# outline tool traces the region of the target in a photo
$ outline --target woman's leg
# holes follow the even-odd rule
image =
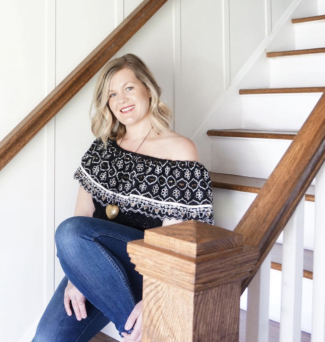
[[[75,314],[68,316],[63,305],[63,298],[65,289],[67,285],[68,279],[64,277],[55,292],[42,317],[38,325],[35,337],[31,342],[87,342],[109,323],[109,319],[104,314],[88,301],[86,301],[87,318],[80,321],[77,320]]]
[[[87,217],[73,217],[64,221],[58,228],[56,234],[57,254],[63,269],[67,277],[89,301],[114,323],[119,332],[130,332],[123,329],[127,319],[137,302],[142,299],[142,276],[134,268],[136,267],[131,262],[126,250],[127,242],[143,238],[144,234],[142,231],[109,221]]]

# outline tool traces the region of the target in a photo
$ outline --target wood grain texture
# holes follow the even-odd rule
[[[144,0],[106,39],[100,44],[39,104],[0,142],[0,170],[42,129],[64,106],[83,87],[120,49],[168,0]]]
[[[269,52],[265,55],[270,58],[287,56],[304,55],[308,54],[325,53],[325,48],[314,48],[312,49],[307,49],[295,50],[283,51],[273,52]]]
[[[281,263],[271,262],[271,268],[275,270],[282,271],[282,265]],[[304,270],[303,273],[303,277],[309,279],[313,280],[313,273],[309,271]]]
[[[276,131],[278,132],[270,131],[255,130],[243,129],[224,129],[220,130],[208,130],[207,133],[208,136],[230,137],[253,138],[274,139],[278,139],[293,140],[297,133],[296,131],[282,131],[284,132]]]
[[[187,221],[170,226],[147,229],[143,240],[130,241],[127,245],[127,251],[138,272],[143,275],[143,336],[142,341],[177,342],[197,342],[201,341],[226,342],[238,342],[239,326],[239,309],[242,280],[246,278],[254,267],[259,256],[258,248],[242,246],[242,240],[237,234],[218,227],[195,221]],[[188,244],[197,244],[196,249]]]
[[[309,22],[314,21],[325,20],[325,15],[321,15],[317,16],[313,16],[309,17],[299,18],[292,19],[292,23],[294,24],[299,23]]]
[[[96,336],[92,338],[89,342],[119,342],[113,338],[108,336],[101,332],[99,332]]]
[[[244,245],[254,246],[259,248],[261,253],[260,260],[251,275],[243,284],[242,290],[244,290],[273,246],[298,204],[301,200],[324,161],[325,157],[325,95],[323,95],[289,147],[273,172],[237,226],[235,231],[244,236]]]
[[[143,333],[142,342],[151,342],[155,341],[164,342],[197,342],[201,341],[212,342],[238,342],[239,330],[239,312],[240,290],[240,282],[234,283],[197,293],[185,290],[159,280],[144,276],[143,289]]]
[[[239,248],[232,249],[208,255],[200,256],[195,258],[186,256],[158,247],[145,243],[144,240],[137,240],[128,243],[127,250],[132,263],[136,265],[136,269],[139,273],[147,275],[158,280],[161,280],[184,289],[197,292],[205,290],[240,279],[244,279],[254,267],[259,254],[257,249],[244,246]]]
[[[217,173],[213,172],[209,172],[210,177],[211,181],[212,187],[223,189],[254,193],[259,193],[261,189],[264,186],[266,179],[257,178],[226,174]],[[311,185],[308,189],[305,195],[305,200],[315,202],[315,186]]]
[[[182,225],[172,225],[160,227],[153,229],[149,229],[145,231],[144,241],[149,244],[192,257],[200,256],[235,248],[242,246],[242,235],[233,233],[233,232],[214,226],[205,224],[199,221],[190,220],[182,223]]]
[[[262,94],[272,94],[293,93],[324,93],[325,91],[325,87],[297,87],[293,88],[271,88],[251,89],[240,89],[239,92],[240,95]]]

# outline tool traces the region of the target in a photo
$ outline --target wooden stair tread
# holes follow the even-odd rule
[[[277,342],[279,341],[280,329],[280,323],[276,322],[272,320],[269,320],[269,337],[268,342]],[[239,342],[246,342],[246,327],[247,313],[246,311],[241,309],[240,312],[240,327],[239,338]],[[301,342],[310,342],[311,340],[311,335],[308,333],[302,331],[301,334],[301,341],[299,340]]]
[[[207,133],[208,136],[212,136],[235,137],[254,138],[275,139],[280,139],[293,140],[297,133],[297,131],[272,131],[260,130],[238,129],[222,129],[220,130],[208,130]]]
[[[325,20],[325,15],[321,15],[317,16],[313,16],[309,17],[299,18],[292,19],[292,23],[294,24],[299,23],[309,22],[314,21]]]
[[[116,340],[113,338],[101,332],[99,332],[96,336],[92,338],[89,342],[118,342],[118,340]]]
[[[212,187],[231,190],[254,193],[258,193],[265,183],[267,179],[265,179],[227,174],[218,173],[214,172],[209,172],[212,184]],[[315,201],[315,188],[312,184],[308,189],[305,195],[305,200],[310,201]]]
[[[251,89],[241,89],[239,90],[239,94],[243,95],[254,94],[271,94],[292,93],[321,93],[325,92],[325,87],[297,87],[295,88],[271,88]]]
[[[288,56],[303,55],[308,54],[325,53],[325,48],[315,48],[311,49],[307,49],[295,50],[283,51],[269,52],[266,54],[268,58],[269,57],[275,57]]]

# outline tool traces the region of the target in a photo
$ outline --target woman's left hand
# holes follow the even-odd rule
[[[131,334],[128,334],[124,332],[122,332],[124,342],[141,342],[142,332],[142,301],[138,302],[132,311],[126,322],[125,327],[126,330],[130,330],[133,326],[133,330]]]

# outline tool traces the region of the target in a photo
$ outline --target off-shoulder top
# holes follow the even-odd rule
[[[81,163],[74,175],[84,189],[92,195],[95,208],[94,217],[108,220],[105,209],[108,204],[117,204],[120,210],[116,218],[111,221],[133,227],[141,230],[161,226],[164,219],[198,220],[210,224],[214,224],[213,199],[210,176],[208,171],[201,163],[194,161],[177,161],[157,158],[125,150],[112,140],[108,140],[106,145],[100,140],[96,139],[82,158]]]

